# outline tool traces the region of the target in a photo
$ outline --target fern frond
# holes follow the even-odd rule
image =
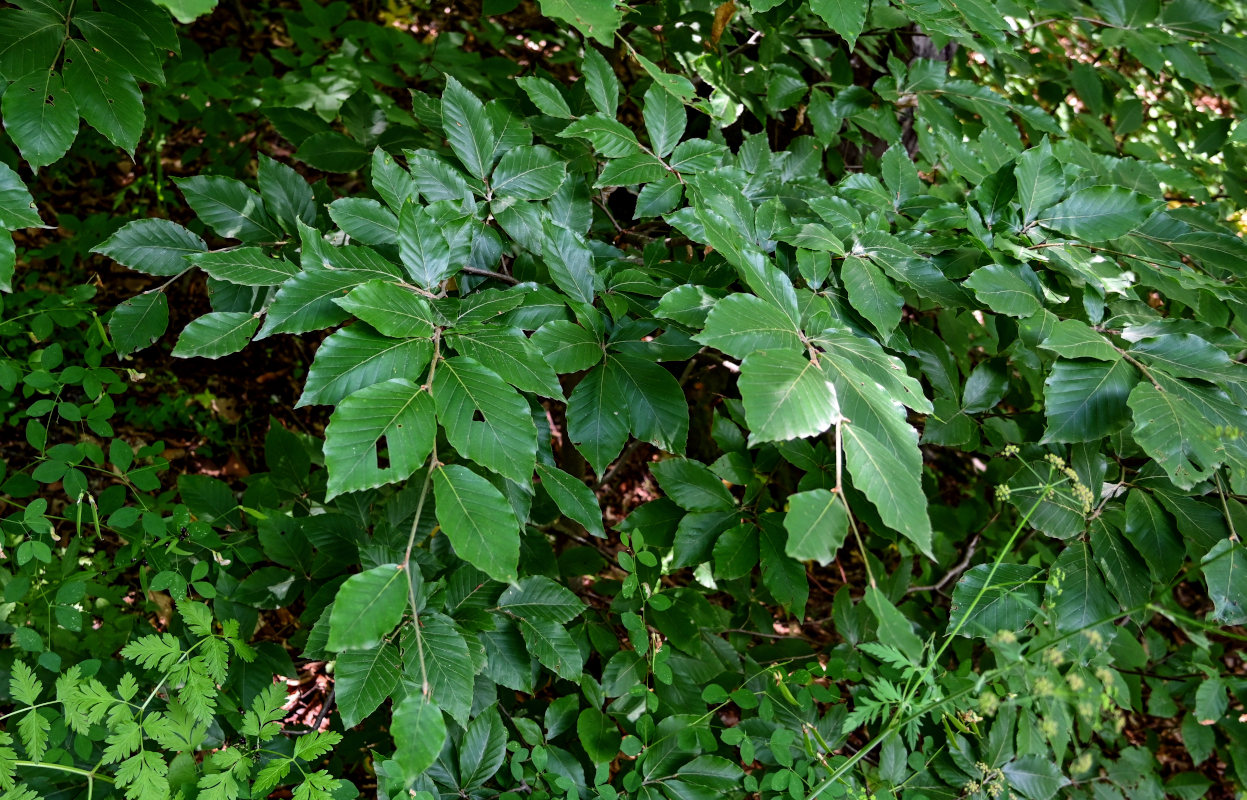
[[[17,725],[19,734],[28,756],[35,761],[41,761],[47,750],[49,733],[51,729],[51,723],[36,709],[31,709],[19,719]]]
[[[307,761],[312,761],[329,752],[342,740],[342,735],[337,732],[327,732],[315,731],[299,737],[295,742],[294,753],[295,758]]]
[[[206,605],[188,600],[183,600],[176,603],[177,609],[187,627],[197,636],[202,638],[213,636],[213,618],[211,610]]]
[[[275,759],[259,771],[252,787],[252,796],[265,797],[274,790],[285,778],[291,769],[292,761],[284,759]]]
[[[279,722],[285,715],[284,705],[286,701],[286,694],[282,684],[270,684],[254,699],[251,710],[245,716],[241,730],[244,735],[256,737],[261,741],[266,741],[274,737],[280,730]]]
[[[328,772],[322,770],[306,774],[305,779],[295,790],[293,794],[294,800],[332,800],[333,793],[338,787],[341,781],[332,777]]]
[[[127,800],[166,800],[169,796],[169,783],[167,778],[168,766],[159,753],[143,751],[125,760],[118,768],[115,781],[117,786],[124,788]]]
[[[170,633],[147,635],[127,644],[121,651],[122,656],[142,666],[167,672],[177,663],[183,653],[180,643]]]
[[[33,705],[38,702],[38,697],[42,690],[43,685],[36,677],[33,670],[23,661],[17,659],[13,664],[10,682],[10,693],[18,702],[28,705]]]

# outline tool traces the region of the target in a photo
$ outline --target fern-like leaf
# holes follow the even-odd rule
[[[0,789],[14,790],[15,784],[17,754],[12,746],[13,742],[12,736],[6,732],[0,730]]]
[[[170,634],[166,633],[158,635],[154,634],[142,637],[126,645],[121,652],[122,656],[144,667],[169,672],[182,656],[182,649],[177,639]]]
[[[213,636],[213,620],[211,611],[206,605],[187,600],[177,602],[177,608],[187,627],[197,636],[204,638]]]
[[[19,734],[28,756],[35,761],[41,761],[47,750],[49,733],[51,729],[51,723],[36,709],[31,709],[20,718],[17,724]]]
[[[252,797],[265,797],[283,781],[291,769],[292,761],[285,759],[276,759],[260,770],[252,787]]]
[[[293,794],[294,800],[331,800],[333,792],[337,789],[341,781],[332,777],[327,771],[322,770],[306,774],[303,782],[295,790]]]
[[[110,725],[111,731],[106,740],[107,744],[103,756],[104,763],[116,763],[128,757],[140,748],[142,743],[142,730],[139,724],[132,718],[125,718],[129,713],[129,709],[120,706],[116,708],[125,710],[125,715],[115,713],[110,714]]]
[[[240,792],[239,784],[231,772],[226,771],[203,776],[198,782],[199,793],[198,797],[202,800],[236,800]]]
[[[206,666],[201,658],[193,658],[189,663],[191,667],[183,685],[178,692],[178,698],[191,717],[206,724],[211,722],[215,710],[217,691],[216,685],[206,671]]]
[[[33,705],[38,702],[38,697],[42,690],[42,684],[36,677],[32,669],[23,661],[17,660],[13,664],[10,682],[10,693],[18,702],[28,705]]]
[[[312,761],[329,752],[342,740],[342,734],[335,732],[323,732],[317,731],[303,735],[296,740],[294,750],[294,757],[307,761]]]
[[[168,766],[159,753],[143,751],[122,762],[117,771],[115,781],[117,786],[124,788],[127,800],[167,800],[169,793],[169,783],[167,778]]]
[[[270,684],[253,701],[252,709],[245,716],[241,730],[244,735],[256,737],[262,742],[272,738],[281,730],[279,722],[285,715],[284,705],[286,701],[286,694],[281,684]]]
[[[42,796],[32,788],[26,787],[14,787],[0,794],[0,800],[39,800]]]
[[[203,641],[198,652],[202,658],[208,674],[216,684],[221,684],[225,682],[228,668],[228,646],[223,640],[214,637]]]

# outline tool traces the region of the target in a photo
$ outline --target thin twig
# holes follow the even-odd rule
[[[461,267],[461,271],[468,274],[495,279],[510,285],[516,285],[521,282],[512,276],[507,274],[490,270],[466,265]]]

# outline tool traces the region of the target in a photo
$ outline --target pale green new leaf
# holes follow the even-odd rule
[[[328,473],[327,500],[344,493],[373,488],[410,477],[425,461],[432,449],[435,433],[433,402],[424,390],[408,380],[394,379],[363,388],[341,401],[331,417],[326,432],[324,451]],[[381,450],[388,451],[388,466],[379,466],[378,458]]]
[[[243,350],[260,325],[259,317],[245,312],[210,312],[189,323],[179,336],[178,340],[171,353],[174,357],[201,357],[213,359]]]
[[[519,523],[508,501],[490,482],[462,465],[453,464],[440,466],[433,474],[438,521],[459,556],[496,580],[509,583],[516,579],[519,553]]]
[[[401,564],[384,564],[351,576],[338,590],[334,599],[330,619],[328,649],[336,652],[346,650],[363,650],[376,647],[391,633],[401,620],[408,603],[408,574]]]

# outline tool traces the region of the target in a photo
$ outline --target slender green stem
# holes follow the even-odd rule
[[[83,776],[90,781],[99,780],[106,783],[113,784],[113,779],[107,776],[99,774],[93,770],[88,770],[81,768],[51,763],[19,760],[11,763],[17,768],[30,768],[45,769]]]

